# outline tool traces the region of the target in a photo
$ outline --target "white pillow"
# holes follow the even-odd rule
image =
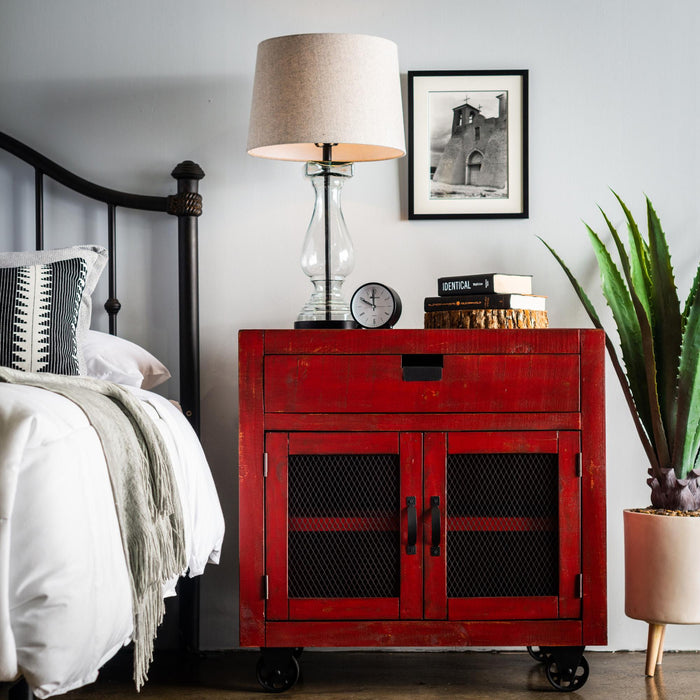
[[[94,378],[146,389],[151,389],[166,381],[171,375],[167,368],[149,352],[138,345],[123,338],[90,329],[86,335],[82,348],[84,356],[87,375]]]

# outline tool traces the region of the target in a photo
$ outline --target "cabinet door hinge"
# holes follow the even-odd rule
[[[576,476],[581,479],[583,470],[582,465],[582,455],[580,452],[576,454],[575,464],[576,474]]]
[[[583,574],[579,574],[576,576],[575,587],[575,597],[581,599],[583,598]]]
[[[263,476],[266,477],[268,476],[268,453],[264,453],[263,458]]]
[[[263,595],[265,600],[269,600],[269,580],[267,575],[263,575],[262,580]]]

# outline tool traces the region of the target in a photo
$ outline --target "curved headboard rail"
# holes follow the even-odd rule
[[[175,167],[171,174],[177,181],[176,195],[156,196],[128,193],[104,187],[74,174],[25,144],[0,131],[0,148],[10,153],[34,168],[35,174],[35,244],[37,251],[44,248],[43,186],[45,176],[89,199],[107,204],[108,222],[108,283],[109,297],[104,306],[109,318],[109,332],[116,335],[117,315],[121,307],[116,290],[116,208],[161,212],[176,216],[178,220],[179,327],[179,347],[180,402],[184,412],[199,435],[200,423],[198,279],[198,217],[202,211],[202,198],[198,191],[198,182],[205,176],[200,166],[191,161],[183,161]]]
[[[151,196],[126,193],[104,187],[89,181],[69,171],[30,147],[18,141],[7,134],[0,132],[0,147],[34,167],[36,171],[77,192],[91,199],[126,208],[165,212],[167,208],[167,197]]]

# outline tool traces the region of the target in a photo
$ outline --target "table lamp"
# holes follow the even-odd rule
[[[398,158],[405,154],[404,133],[397,46],[391,41],[369,35],[321,33],[284,36],[268,39],[258,46],[247,150],[250,155],[264,158],[306,162],[305,173],[315,188],[315,205],[302,250],[301,265],[313,284],[312,294],[297,318],[295,328],[355,328],[348,304],[342,295],[342,284],[354,265],[352,244],[342,213],[339,195],[344,181],[353,175],[353,162]]]

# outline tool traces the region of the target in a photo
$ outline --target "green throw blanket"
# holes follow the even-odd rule
[[[153,652],[153,641],[164,613],[162,583],[178,575],[186,568],[183,521],[178,492],[165,444],[158,430],[137,399],[117,384],[88,378],[24,372],[0,367],[0,381],[43,388],[66,397],[80,407],[97,433],[102,444],[108,468],[132,590],[134,637],[134,680],[138,690],[146,679]]]

